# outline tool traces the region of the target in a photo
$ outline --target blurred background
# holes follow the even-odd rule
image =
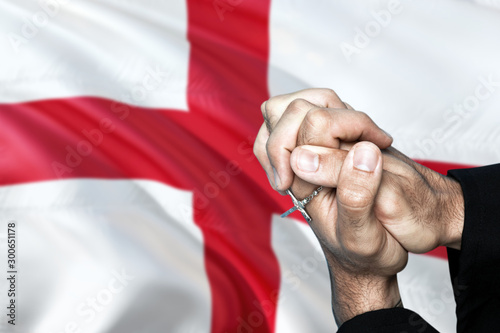
[[[317,240],[298,213],[281,220],[280,216],[292,203],[272,190],[251,149],[262,120],[260,104],[272,96],[312,87],[333,88],[343,100],[366,113],[394,137],[395,148],[441,173],[453,168],[491,164],[500,161],[500,39],[500,1],[491,0],[354,1],[340,0],[160,0],[92,1],[72,0],[0,1],[0,153],[0,182],[1,296],[0,332],[60,333],[89,332],[333,332],[336,328],[331,310],[328,274]],[[444,248],[425,255],[410,255],[409,266],[398,276],[404,305],[418,312],[441,332],[455,332],[454,300]],[[15,239],[14,258],[8,257],[10,240]],[[14,296],[8,279],[14,275]]]

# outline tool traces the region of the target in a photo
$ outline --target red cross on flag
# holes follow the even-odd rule
[[[333,332],[336,328],[331,312],[328,273],[316,239],[298,213],[282,220],[278,216],[290,207],[290,199],[273,192],[251,149],[261,121],[260,104],[271,96],[311,87],[331,87],[354,107],[365,112],[395,137],[395,146],[413,158],[441,172],[454,167],[489,164],[499,161],[500,47],[495,32],[500,30],[499,11],[490,3],[445,0],[409,2],[388,1],[224,0],[114,1],[52,0],[4,2],[0,2],[0,229],[2,258],[0,266],[8,284],[1,292],[1,332],[65,333],[110,332],[256,333],[265,332]],[[398,276],[405,306],[416,311],[443,333],[455,331],[454,303],[445,254],[442,248],[429,255],[411,255],[408,267]]]

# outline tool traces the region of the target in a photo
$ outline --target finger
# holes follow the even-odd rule
[[[336,148],[340,148],[340,142],[354,142],[358,140],[364,140],[373,142],[383,149],[391,145],[393,139],[382,130],[364,113],[352,110],[342,109],[331,109],[319,108],[304,99],[297,99],[290,103],[271,133],[266,146],[269,160],[273,168],[275,188],[279,190],[284,190],[290,187],[293,180],[293,173],[290,167],[290,153],[297,145],[308,144]]]
[[[381,243],[384,239],[381,234],[383,229],[374,216],[373,209],[374,203],[381,183],[382,175],[382,158],[380,150],[373,144],[368,142],[360,142],[354,146],[348,154],[343,164],[339,175],[337,191],[337,205],[338,211],[337,228],[340,241],[346,249],[355,253],[369,257],[382,247]]]
[[[266,142],[269,137],[269,133],[266,127],[265,123],[261,125],[253,146],[253,152],[255,156],[266,173],[270,183],[274,188],[274,184],[269,177],[270,171],[272,175],[271,165],[267,157],[266,148]]]
[[[335,188],[337,187],[339,175],[342,165],[348,153],[346,150],[329,148],[317,146],[312,146],[306,145],[304,146],[300,146],[294,149],[290,158],[290,164],[293,172],[301,179],[312,184]]]
[[[253,151],[258,160],[265,172],[270,183],[271,187],[275,188],[273,170],[270,162],[267,155],[266,148],[266,143],[269,137],[269,133],[266,127],[266,123],[263,123],[260,128],[253,146]]]
[[[377,145],[380,149],[384,149],[390,146],[393,140],[391,136],[377,126],[369,116],[362,112],[344,109],[311,108],[305,117],[300,127],[298,135],[298,145],[310,145],[323,146],[333,148],[338,148],[340,141],[348,142],[365,141],[369,141]]]
[[[386,163],[384,161],[384,168],[390,171],[399,175],[406,176],[413,168],[417,171],[430,179],[438,179],[440,178],[439,174],[433,172],[429,169],[418,163],[402,153],[393,147],[388,147],[390,148],[385,149],[383,153],[388,156],[392,157],[395,162],[393,167],[387,169],[385,166]]]
[[[312,109],[317,108],[316,106],[303,99],[296,99],[289,105],[275,126],[267,141],[266,148],[268,158],[273,169],[275,188],[279,190],[285,190],[291,186],[294,176],[289,162],[292,150],[296,147],[297,141],[297,134],[305,115]]]
[[[273,129],[276,122],[280,119],[280,115],[275,114],[269,111],[267,107],[269,100],[262,102],[261,109],[261,111],[264,119],[264,123],[267,129],[268,133],[271,133]]]
[[[333,203],[335,199],[335,189],[330,188],[323,186],[322,190],[319,191],[306,206],[305,210],[313,221],[309,221],[309,224],[317,235],[322,234],[332,236],[335,231],[330,223],[331,219],[328,217],[336,216],[336,207]],[[295,197],[299,200],[303,200],[319,188],[319,186],[305,181],[295,176],[292,186],[290,188]]]
[[[346,108],[346,106],[332,89],[318,88],[311,89],[307,89],[287,94],[280,95],[273,97],[261,105],[261,111],[268,124],[268,126],[270,133],[290,103],[297,99],[304,99],[317,106],[329,108]]]
[[[355,144],[345,144],[341,143],[340,149],[330,148],[319,146],[305,145],[297,147],[292,151],[290,158],[290,164],[294,174],[301,179],[312,184],[334,188],[338,187],[338,178],[343,163],[349,151]],[[383,164],[383,170],[389,172],[388,176],[397,175],[405,177],[410,173],[414,172],[412,168],[408,163],[413,162],[407,158],[408,162],[400,159],[384,150],[382,154]]]

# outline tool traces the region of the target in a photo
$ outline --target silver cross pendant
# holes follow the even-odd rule
[[[305,206],[310,200],[310,198],[305,198],[305,199],[301,201],[296,198],[293,194],[290,189],[287,189],[286,192],[291,198],[294,205],[294,207],[293,207],[281,215],[281,219],[289,215],[296,210],[298,210],[303,216],[308,223],[312,220],[311,218],[305,210]]]

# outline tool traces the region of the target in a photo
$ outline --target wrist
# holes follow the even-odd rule
[[[442,211],[442,221],[437,222],[441,222],[443,227],[441,240],[440,241],[440,245],[459,250],[461,249],[461,242],[464,223],[464,200],[461,185],[454,179],[446,176],[445,181],[446,183],[445,188],[441,197],[440,204]]]
[[[331,275],[332,291],[332,308],[335,319],[339,327],[345,322],[357,316],[367,312],[383,309],[389,309],[400,305],[401,298],[398,287],[396,275],[388,277],[372,276],[368,275],[356,276],[343,272],[339,269],[330,268],[334,273],[333,278]]]

